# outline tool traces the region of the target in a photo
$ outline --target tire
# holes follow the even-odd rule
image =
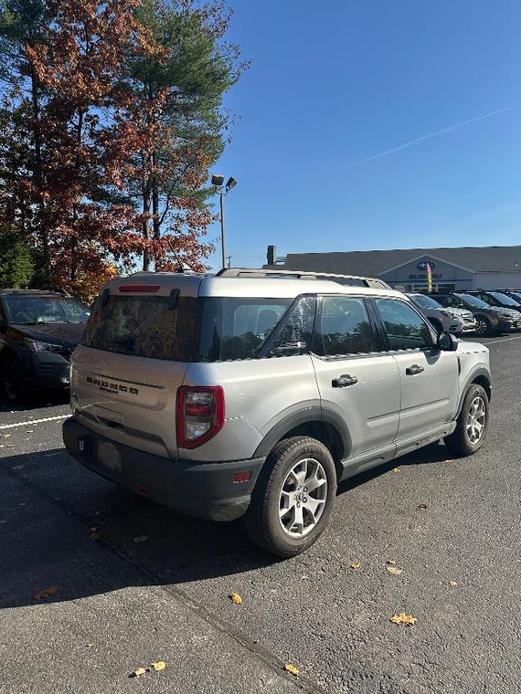
[[[480,336],[488,336],[493,333],[491,324],[489,320],[486,316],[478,316],[476,319],[477,323],[476,328],[476,334]]]
[[[461,456],[470,456],[477,452],[483,445],[486,439],[489,417],[489,403],[487,394],[483,387],[477,384],[472,384],[469,389],[465,397],[462,409],[457,421],[457,426],[454,432],[450,436],[446,437],[445,442],[449,449],[455,454]],[[478,424],[483,427],[479,431],[479,438],[475,439]],[[483,416],[478,418],[476,415],[478,411],[483,411]],[[476,409],[477,403],[480,409]]]
[[[14,402],[20,399],[21,395],[21,383],[20,366],[18,360],[12,355],[6,358],[3,364],[2,372],[4,392],[10,401]]]
[[[337,485],[335,465],[328,449],[319,441],[311,437],[297,436],[279,442],[270,453],[255,487],[245,521],[246,532],[253,542],[270,553],[286,558],[296,556],[310,547],[318,538],[326,527],[333,507]],[[317,485],[308,491],[309,483]]]

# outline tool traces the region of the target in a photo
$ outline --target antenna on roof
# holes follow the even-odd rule
[[[192,268],[187,264],[182,261],[179,257],[175,249],[173,241],[171,238],[167,238],[167,242],[169,249],[173,255],[178,265],[177,272],[182,273],[188,271],[192,272]]]

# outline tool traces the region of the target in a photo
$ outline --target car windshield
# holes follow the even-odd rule
[[[428,296],[421,294],[416,294],[411,296],[415,303],[423,308],[430,309],[438,309],[442,308],[441,304],[440,304],[432,298]]]
[[[17,324],[58,323],[78,323],[85,322],[88,318],[90,313],[87,307],[73,299],[65,297],[41,296],[8,296],[3,299],[11,322]]]
[[[493,297],[500,303],[507,306],[518,307],[521,305],[516,301],[510,297],[505,294],[498,292],[491,291],[487,293]]]
[[[461,294],[455,294],[455,295],[474,308],[488,309],[491,307],[487,303],[477,297],[473,295]]]

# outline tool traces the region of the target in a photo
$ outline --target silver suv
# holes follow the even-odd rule
[[[255,276],[224,271],[218,276],[173,273],[141,274],[108,283],[97,301],[82,340],[72,357],[71,400],[73,416],[64,423],[63,434],[68,452],[88,468],[136,492],[187,514],[217,520],[231,520],[244,516],[250,538],[268,551],[284,557],[296,555],[310,546],[324,530],[332,510],[338,482],[367,469],[441,439],[457,454],[470,455],[482,446],[487,430],[491,384],[488,350],[484,345],[458,341],[447,333],[438,334],[407,297],[393,289],[346,285],[342,278]]]

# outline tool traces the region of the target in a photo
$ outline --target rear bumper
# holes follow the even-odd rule
[[[63,439],[69,454],[89,469],[116,483],[177,511],[201,518],[219,521],[229,521],[241,517],[248,508],[255,483],[265,458],[212,463],[167,459],[116,443],[89,430],[72,417],[63,423]],[[247,482],[233,483],[234,472],[251,471],[251,479]],[[110,448],[110,459],[104,463],[99,460],[99,449],[104,444]]]

